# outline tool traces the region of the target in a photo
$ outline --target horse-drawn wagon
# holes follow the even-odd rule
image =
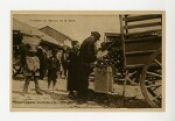
[[[105,39],[106,43],[113,43],[109,48],[112,53],[112,57],[115,61],[114,65],[115,67],[114,73],[115,71],[114,77],[117,78],[117,81],[123,81],[123,96],[125,96],[127,85],[128,83],[132,85],[140,85],[141,90],[145,100],[149,103],[151,107],[161,107],[162,103],[162,47],[162,15],[160,14],[139,15],[135,15],[119,15],[120,23],[120,34],[116,34],[108,33],[105,34]]]

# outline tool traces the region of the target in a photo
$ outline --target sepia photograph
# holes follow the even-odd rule
[[[11,11],[11,60],[10,100],[11,104],[10,107],[12,111],[46,111],[50,110],[57,111],[119,111],[123,109],[129,111],[143,111],[147,110],[152,111],[163,111],[165,104],[165,62],[164,58],[165,54],[165,13],[162,11],[130,11],[124,11],[69,11]]]

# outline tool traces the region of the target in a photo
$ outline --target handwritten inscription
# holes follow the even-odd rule
[[[30,21],[37,22],[66,22],[64,23],[71,22],[76,22],[76,20],[74,19],[47,19],[49,20],[45,19],[30,19]]]

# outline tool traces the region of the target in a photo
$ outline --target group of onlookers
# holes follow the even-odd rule
[[[77,41],[73,41],[72,46],[72,48],[68,51],[62,51],[61,57],[58,57],[58,52],[60,52],[56,49],[52,49],[50,55],[48,54],[48,50],[45,49],[40,46],[35,49],[31,49],[33,48],[28,44],[24,46],[21,52],[21,64],[23,67],[23,72],[25,76],[24,91],[24,93],[27,93],[30,80],[33,80],[35,83],[35,89],[37,94],[42,94],[42,91],[39,86],[38,81],[38,76],[41,80],[42,79],[47,75],[48,79],[48,87],[49,89],[52,83],[52,85],[53,89],[55,86],[57,81],[58,75],[58,73],[64,75],[65,79],[67,79],[68,83],[67,84],[67,89],[69,92],[69,97],[74,98],[86,98],[88,93],[88,84],[89,86],[88,78],[93,69],[93,62],[96,61],[96,52],[97,52],[95,44],[100,39],[100,35],[99,32],[91,32],[90,36],[84,40],[80,47]]]

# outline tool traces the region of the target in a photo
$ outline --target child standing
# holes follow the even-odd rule
[[[57,52],[58,51],[54,50],[52,51],[52,55],[48,60],[48,90],[50,87],[51,83],[53,83],[52,87],[54,90],[57,80],[56,82],[57,76],[57,72],[59,71],[60,67],[60,63],[56,56]]]

